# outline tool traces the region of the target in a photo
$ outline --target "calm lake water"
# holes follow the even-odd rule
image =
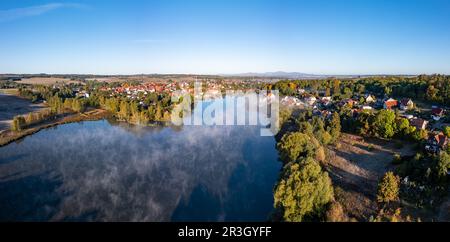
[[[271,212],[273,201],[273,189],[280,169],[273,137],[260,137],[260,126],[199,126],[169,127],[139,127],[105,120],[68,124],[41,131],[18,142],[0,148],[0,221],[266,221]]]

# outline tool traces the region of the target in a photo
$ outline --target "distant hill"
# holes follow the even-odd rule
[[[276,78],[290,78],[288,79],[295,78],[299,78],[316,77],[316,75],[303,73],[297,72],[285,72],[280,71],[276,72],[270,72],[258,73],[252,72],[235,74],[225,75],[223,76],[231,76],[250,77],[257,77]]]

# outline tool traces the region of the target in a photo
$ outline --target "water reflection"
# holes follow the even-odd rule
[[[14,143],[0,149],[0,220],[17,221],[62,221],[260,221],[265,220],[271,211],[272,203],[272,189],[279,170],[273,137],[259,137],[259,127],[239,126],[221,126],[217,127],[191,126],[181,128],[159,127],[136,127],[104,120],[63,125],[53,129],[45,130],[26,138],[20,143]]]

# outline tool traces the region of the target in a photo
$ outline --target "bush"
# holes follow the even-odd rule
[[[342,205],[338,202],[337,203],[336,201],[331,203],[326,213],[326,221],[329,222],[344,222],[348,221],[348,218],[344,212]]]
[[[396,165],[401,164],[403,160],[402,159],[401,155],[397,153],[395,153],[393,157],[392,164]]]

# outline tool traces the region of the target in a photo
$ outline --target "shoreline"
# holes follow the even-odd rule
[[[30,135],[32,135],[42,130],[64,124],[74,123],[84,121],[95,121],[103,119],[111,115],[108,111],[101,109],[95,109],[82,113],[73,113],[68,115],[64,117],[60,117],[53,120],[48,120],[44,121],[39,124],[34,125],[19,132],[14,132],[10,130],[5,130],[0,133],[0,147],[2,147],[24,138]]]

